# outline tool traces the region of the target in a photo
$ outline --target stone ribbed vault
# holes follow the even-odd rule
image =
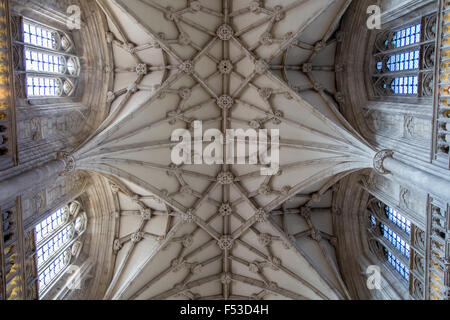
[[[324,13],[329,16],[328,25],[316,48],[317,53],[331,37],[349,1],[337,0],[277,0],[255,1],[209,0],[205,1],[119,0],[97,0],[108,18],[111,31],[106,36],[113,48],[116,65],[105,72],[115,72],[114,88],[107,94],[113,111],[98,130],[73,155],[76,168],[110,175],[120,210],[115,216],[120,222],[113,250],[117,253],[115,274],[106,294],[105,299],[167,299],[171,298],[212,299],[340,299],[349,297],[334,258],[335,239],[331,231],[318,230],[314,215],[330,200],[330,188],[340,179],[353,171],[372,167],[375,153],[348,125],[332,103],[327,103],[325,112],[312,106],[270,71],[270,63],[293,44],[298,45],[297,37]],[[260,176],[260,167],[249,165],[190,165],[176,166],[171,163],[171,133],[177,128],[193,129],[193,120],[203,120],[203,129],[216,128],[222,131],[232,128],[280,129],[280,171],[275,176]],[[310,241],[318,257],[312,258],[298,242],[307,237]],[[293,231],[286,219],[297,215],[299,228]],[[325,269],[317,268],[317,263],[326,265]]]

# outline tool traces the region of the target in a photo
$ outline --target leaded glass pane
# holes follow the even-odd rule
[[[46,77],[36,76],[27,75],[27,81],[26,79],[27,87],[27,97],[42,97],[47,96],[51,97],[60,96],[62,88],[61,87],[61,81],[57,78]]]
[[[408,268],[397,258],[387,249],[385,249],[385,253],[387,258],[387,260],[389,263],[394,269],[396,271],[406,280],[409,281],[409,277],[410,273],[409,268]]]
[[[70,262],[70,251],[67,250],[60,255],[44,270],[39,274],[39,291],[41,292],[47,288],[53,281],[56,278],[66,269]]]
[[[23,37],[24,43],[50,49],[55,49],[57,46],[57,38],[55,32],[42,26],[31,23],[27,21],[23,21]]]
[[[392,72],[396,72],[408,70],[414,70],[419,68],[419,60],[420,54],[419,50],[414,50],[416,51],[412,51],[395,54],[390,57],[387,63],[387,68]]]
[[[402,77],[398,77],[394,78],[391,84],[391,87],[394,93],[400,95],[417,95],[418,93],[418,76],[406,76]]]
[[[385,210],[386,214],[390,221],[391,221],[408,234],[412,233],[411,232],[411,222],[403,216],[399,214],[396,210],[386,205]]]
[[[419,43],[421,42],[421,25],[420,23],[400,30],[396,32],[392,42],[393,42],[395,48],[399,48]]]
[[[65,72],[65,60],[63,56],[42,52],[38,51],[29,49],[25,49],[26,71],[53,73],[61,74]]]
[[[37,250],[38,270],[42,268],[53,256],[57,252],[73,239],[74,232],[73,225],[69,225],[59,232],[46,243]]]
[[[60,227],[67,222],[68,217],[67,212],[67,207],[60,209],[41,222],[35,227],[36,241],[38,243],[52,235],[54,231]]]
[[[381,229],[384,237],[406,257],[409,258],[410,256],[410,245],[388,227],[386,225],[382,224],[381,225]]]

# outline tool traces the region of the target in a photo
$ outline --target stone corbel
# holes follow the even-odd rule
[[[76,169],[76,162],[74,157],[68,153],[63,151],[57,153],[57,159],[60,160],[64,161],[65,165],[65,167],[63,171],[58,174],[61,176],[65,176],[69,175],[75,171]]]
[[[376,154],[373,161],[373,165],[376,172],[380,174],[385,175],[390,173],[391,172],[384,168],[384,160],[388,158],[393,157],[393,152],[394,151],[385,149],[376,153]]]

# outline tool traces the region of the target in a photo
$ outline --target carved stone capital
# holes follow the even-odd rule
[[[76,162],[74,157],[68,153],[66,152],[58,152],[57,155],[57,159],[60,160],[64,161],[65,165],[65,166],[64,170],[59,174],[61,175],[67,175],[75,171],[76,167]]]
[[[385,159],[393,156],[393,152],[394,151],[385,149],[380,151],[375,155],[373,162],[374,169],[380,174],[389,174],[390,172],[384,168],[383,164]]]

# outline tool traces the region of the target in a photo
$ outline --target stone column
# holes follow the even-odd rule
[[[59,153],[57,159],[49,162],[41,166],[22,173],[14,177],[0,182],[0,203],[13,199],[22,194],[32,187],[40,184],[53,177],[54,177],[63,172],[70,172],[74,170],[74,161],[72,157],[65,153]]]
[[[374,162],[374,167],[377,172],[381,174],[390,174],[401,183],[408,183],[411,187],[439,197],[443,200],[450,200],[450,180],[448,180],[438,176],[413,167],[404,162],[397,160],[393,158],[393,152],[390,150],[382,150],[375,155]]]

